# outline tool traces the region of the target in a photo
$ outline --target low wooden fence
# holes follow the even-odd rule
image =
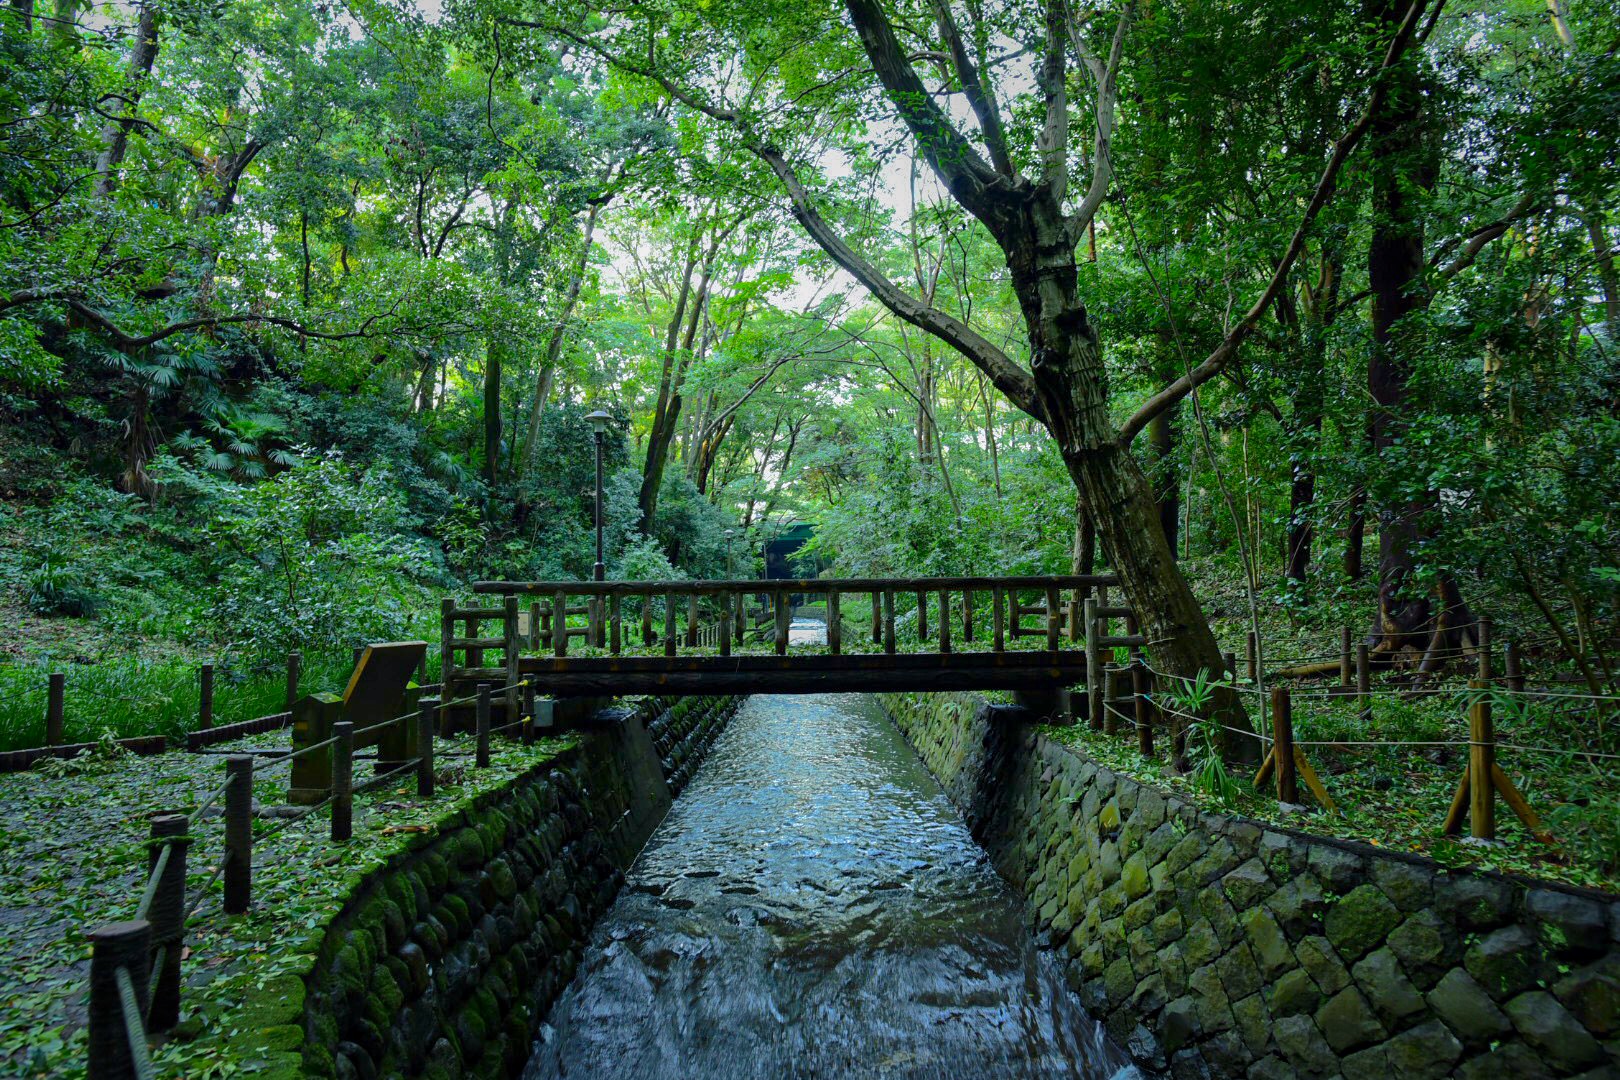
[[[159,814],[149,820],[148,875],[132,919],[104,924],[89,935],[92,946],[89,1005],[89,1076],[94,1080],[134,1077],[144,1080],[154,1075],[148,1051],[149,1035],[171,1029],[179,1021],[186,922],[200,909],[216,882],[221,882],[221,909],[226,915],[247,912],[253,903],[253,849],[278,833],[330,808],[330,841],[340,844],[352,838],[354,796],[414,775],[418,799],[435,797],[437,760],[471,753],[473,768],[489,767],[493,737],[512,734],[529,744],[549,722],[550,710],[539,708],[530,685],[513,686],[483,684],[463,700],[422,697],[410,712],[362,729],[346,719],[335,722],[331,737],[289,752],[271,752],[262,767],[254,753],[230,754],[223,763],[224,779],[192,814]],[[253,786],[269,771],[318,754],[329,754],[330,776],[326,795],[255,838],[253,830]],[[203,820],[222,800],[223,850],[215,872],[194,896],[187,896],[186,867],[194,823]],[[413,727],[418,754],[358,783],[355,779],[356,741],[408,726]],[[459,705],[472,705],[475,718],[473,749],[445,752],[436,749],[440,714]],[[494,696],[515,689],[523,712],[500,726],[492,725]]]

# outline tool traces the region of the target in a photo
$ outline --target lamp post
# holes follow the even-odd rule
[[[593,573],[593,580],[600,582],[605,580],[605,568],[603,552],[603,510],[604,506],[603,487],[603,451],[605,431],[613,419],[612,415],[599,408],[586,416],[594,430],[596,479],[595,488],[595,511],[596,557]]]

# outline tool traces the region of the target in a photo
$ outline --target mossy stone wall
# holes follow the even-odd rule
[[[887,695],[888,712],[961,811],[1005,878],[1024,895],[1029,918],[1043,944],[1060,951],[1071,986],[1141,1064],[1177,1077],[1597,1077],[1620,1077],[1620,904],[1597,893],[1477,872],[1453,872],[1427,860],[1208,813],[1177,797],[1115,774],[1021,721],[1016,710],[986,706],[970,695]]]
[[[536,1029],[553,1000],[571,979],[594,922],[611,903],[627,869],[712,740],[735,710],[740,698],[644,699],[642,703],[597,714],[577,748],[543,764],[463,812],[366,882],[329,928],[309,978],[304,1001],[303,1062],[305,1075],[369,1080],[373,1077],[492,1078],[515,1075],[529,1057]]]

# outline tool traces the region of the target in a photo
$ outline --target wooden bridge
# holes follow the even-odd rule
[[[1107,602],[1114,575],[629,582],[479,581],[473,592],[491,598],[485,606],[464,606],[447,597],[441,611],[444,699],[460,697],[480,683],[513,687],[526,678],[539,693],[560,697],[654,694],[787,693],[996,689],[1039,695],[1085,685],[1100,699],[1105,664],[1114,648],[1142,649],[1130,609]],[[792,642],[789,627],[795,610],[809,604],[825,605],[826,638],[813,644]],[[1114,620],[1124,621],[1123,634],[1111,633]],[[518,691],[508,690],[509,707],[516,708]],[[499,625],[499,636],[484,630],[487,623]],[[896,598],[907,606],[897,621]]]

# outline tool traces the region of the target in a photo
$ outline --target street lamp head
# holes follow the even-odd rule
[[[596,435],[604,434],[608,426],[614,420],[613,415],[599,408],[584,417],[591,423]]]
[[[724,533],[725,539],[729,541],[735,536],[735,532],[731,529],[727,529]]]

